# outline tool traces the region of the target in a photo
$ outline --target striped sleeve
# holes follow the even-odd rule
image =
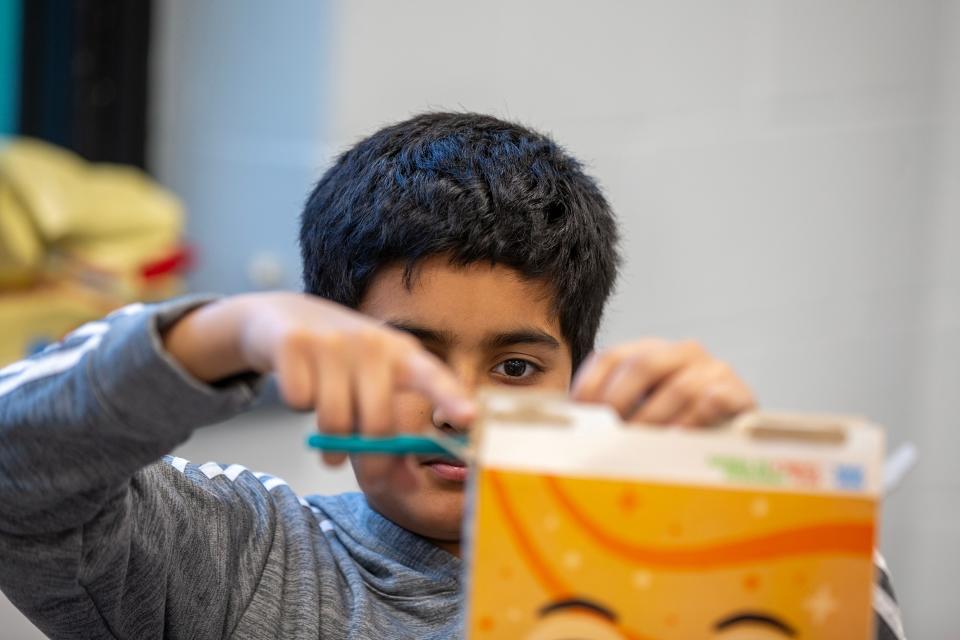
[[[205,300],[193,298],[157,305],[136,305],[84,326],[38,355],[0,369],[0,590],[48,636],[58,638],[225,638],[243,610],[281,521],[275,493],[240,466],[194,465],[162,457],[200,426],[224,420],[247,408],[255,397],[255,380],[238,380],[212,387],[192,378],[162,349],[161,329]],[[310,512],[294,502],[286,509],[294,519]]]
[[[876,550],[875,555],[876,578],[873,594],[873,603],[876,632],[875,636],[877,640],[905,640],[906,637],[903,628],[900,611],[892,586],[888,567],[882,555]]]

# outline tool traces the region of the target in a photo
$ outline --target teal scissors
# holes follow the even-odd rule
[[[428,455],[432,454],[456,457],[469,462],[470,453],[466,436],[431,436],[404,434],[387,437],[369,437],[357,435],[339,436],[320,433],[313,433],[307,439],[308,446],[325,451],[355,454],[418,455]]]

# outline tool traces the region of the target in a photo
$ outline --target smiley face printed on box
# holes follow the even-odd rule
[[[664,640],[678,638],[704,639],[867,638],[871,629],[870,587],[873,576],[875,502],[861,496],[704,487],[548,475],[529,472],[482,469],[477,477],[467,623],[469,639],[522,638],[529,640]]]

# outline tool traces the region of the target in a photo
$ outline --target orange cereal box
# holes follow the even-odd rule
[[[467,588],[466,635],[469,640],[515,639],[530,640],[634,640],[768,638],[866,639],[872,637],[873,558],[880,487],[883,439],[881,430],[859,419],[801,415],[749,414],[724,427],[707,430],[624,426],[609,409],[538,395],[490,393],[475,435],[467,533]]]

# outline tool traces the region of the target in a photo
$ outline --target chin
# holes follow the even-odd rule
[[[376,511],[396,524],[426,538],[447,542],[456,542],[460,540],[464,507],[464,494],[462,490],[421,490],[413,493],[399,494],[389,491],[372,494],[364,490],[368,502]]]
[[[375,467],[367,461],[354,464],[354,471],[361,489],[373,509],[396,524],[423,537],[444,542],[455,542],[460,541],[465,497],[464,484],[439,480],[422,467],[409,461],[405,464],[398,460],[387,467]]]

